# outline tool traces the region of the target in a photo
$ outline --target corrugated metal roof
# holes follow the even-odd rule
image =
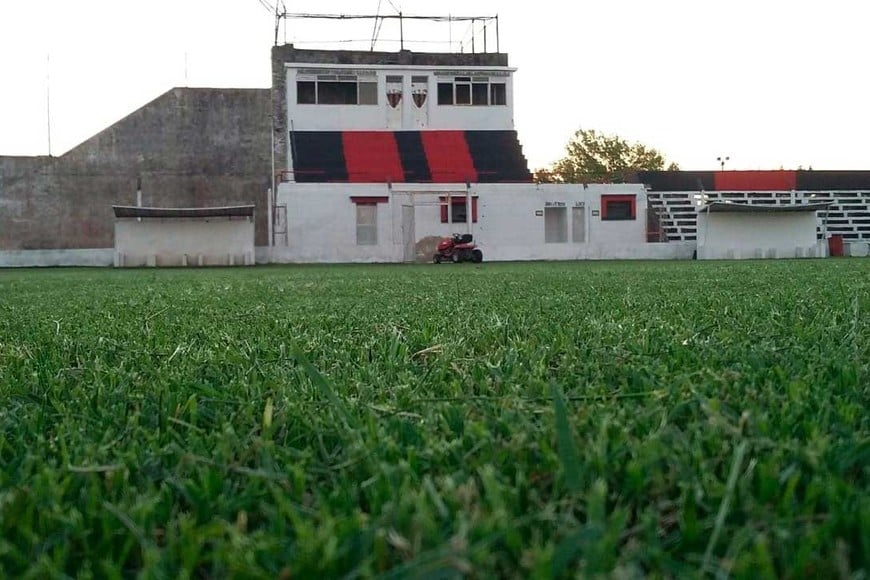
[[[197,218],[220,217],[253,217],[255,205],[244,205],[242,206],[210,207],[204,208],[171,208],[124,206],[112,206],[116,218]]]
[[[699,212],[709,213],[712,212],[717,213],[721,212],[734,213],[777,213],[800,212],[812,212],[825,209],[832,204],[827,202],[800,204],[777,205],[769,204],[752,204],[722,201],[709,203],[709,204],[699,209]]]

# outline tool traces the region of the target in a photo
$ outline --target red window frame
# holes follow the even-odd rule
[[[388,203],[390,199],[386,196],[351,196],[350,198],[352,203],[357,204],[369,204]]]
[[[636,214],[636,194],[624,194],[620,195],[601,195],[601,220],[620,221],[629,221],[637,219]],[[629,219],[625,219],[608,217],[608,204],[612,202],[630,202],[631,217]]]
[[[450,212],[448,211],[447,196],[439,197],[441,212],[441,223],[449,223]],[[472,196],[471,201],[472,223],[478,223],[478,196]],[[465,194],[460,196],[450,196],[450,205],[466,205],[466,198]]]

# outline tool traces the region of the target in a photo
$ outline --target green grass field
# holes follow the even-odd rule
[[[439,577],[691,576],[867,578],[870,557],[870,259],[820,261],[521,264],[307,267],[220,270],[102,270],[0,271],[0,577],[167,578]]]

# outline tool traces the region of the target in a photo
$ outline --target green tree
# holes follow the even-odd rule
[[[636,171],[665,169],[665,158],[659,151],[639,143],[631,143],[618,136],[600,133],[594,130],[579,129],[566,146],[566,156],[555,162],[551,168],[536,170],[535,176],[539,183],[606,183],[623,181],[628,173]],[[667,166],[667,170],[680,170],[675,162]]]

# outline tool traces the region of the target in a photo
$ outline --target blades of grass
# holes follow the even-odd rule
[[[714,528],[709,540],[703,559],[702,570],[709,570],[710,562],[715,546],[722,531],[730,507],[730,503],[733,496],[742,463],[748,448],[748,443],[744,439],[735,450],[734,456],[726,485],[726,489],[716,517]]]
[[[582,480],[580,471],[579,454],[573,435],[568,416],[567,405],[562,390],[555,382],[551,382],[550,386],[555,412],[555,424],[559,458],[561,462],[567,487],[572,492],[578,492],[582,487]]]
[[[344,402],[340,399],[335,391],[322,375],[298,349],[294,354],[294,357],[301,366],[320,393],[327,398],[331,404],[334,411],[338,412],[346,428],[359,427],[358,422],[353,418]]]

